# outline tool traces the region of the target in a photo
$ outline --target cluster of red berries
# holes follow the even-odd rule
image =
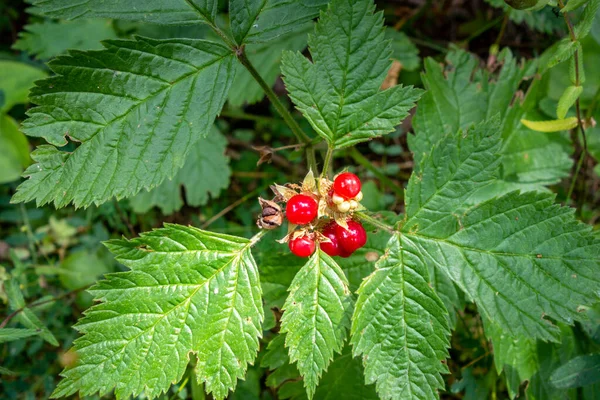
[[[308,257],[314,253],[317,243],[324,252],[331,256],[349,257],[355,251],[365,245],[367,238],[366,232],[361,223],[344,214],[356,210],[359,206],[359,202],[362,198],[361,183],[358,177],[351,173],[345,172],[336,177],[331,188],[327,193],[326,203],[330,208],[335,208],[335,212],[341,215],[347,227],[343,226],[334,220],[322,225],[320,220],[315,225],[313,232],[290,238],[288,244],[292,253],[300,257]],[[319,204],[318,199],[310,193],[294,194],[287,202],[286,209],[286,216],[290,223],[297,225],[313,224],[318,217],[319,211]]]

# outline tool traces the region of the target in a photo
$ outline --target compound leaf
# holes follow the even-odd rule
[[[439,142],[411,178],[407,190],[406,221],[401,230],[418,246],[423,257],[446,273],[478,306],[483,315],[512,336],[557,340],[560,331],[548,318],[568,324],[581,318],[578,306],[593,304],[600,296],[598,289],[600,278],[596,272],[599,266],[600,241],[591,233],[591,227],[576,221],[571,209],[554,205],[554,196],[548,193],[532,192],[523,193],[511,192],[464,211],[464,200],[487,184],[488,178],[495,175],[499,166],[497,153],[499,133],[493,133],[493,124],[485,123],[473,130],[458,134],[453,147],[447,139]]]
[[[569,174],[572,163],[570,156],[571,146],[565,131],[554,135],[548,135],[528,129],[519,120],[539,117],[533,108],[538,102],[536,96],[541,92],[539,79],[534,79],[525,98],[521,100],[519,89],[523,82],[536,72],[537,60],[517,66],[517,61],[506,48],[498,56],[497,62],[503,65],[496,77],[486,70],[478,69],[478,61],[471,54],[457,50],[450,52],[447,57],[448,66],[444,69],[441,65],[430,59],[425,60],[426,73],[422,78],[428,90],[419,102],[413,123],[415,134],[408,137],[409,146],[418,164],[443,137],[495,116],[499,115],[502,140],[502,166],[500,179],[483,189],[470,200],[471,204],[517,189],[545,190],[544,186],[556,183]]]
[[[309,36],[309,48],[312,58],[312,62],[299,53],[286,52],[283,57],[282,68],[287,89],[297,108],[303,113],[317,133],[331,145],[340,148],[352,145],[391,132],[407,114],[421,94],[421,90],[399,85],[381,92],[380,88],[390,66],[391,48],[389,41],[384,38],[383,20],[381,12],[374,14],[375,5],[369,0],[352,1],[346,0],[333,0],[326,12],[322,13],[314,34]]]
[[[197,207],[206,204],[209,199],[209,194],[213,198],[218,197],[219,193],[228,186],[231,173],[229,165],[229,160],[225,153],[227,142],[226,138],[214,127],[206,138],[196,143],[192,148],[186,159],[184,166],[172,180],[165,180],[162,184],[148,192],[141,192],[130,200],[133,210],[139,213],[143,213],[155,206],[159,207],[164,214],[170,214],[180,209],[183,205],[181,193],[181,187],[185,187],[185,196],[188,205]]]
[[[77,207],[100,203],[114,196],[120,198],[134,195],[142,189],[155,187],[165,179],[173,177],[183,164],[188,151],[196,141],[209,132],[215,117],[220,111],[234,76],[234,56],[226,47],[208,41],[187,39],[156,40],[139,37],[132,41],[122,40],[104,42],[105,49],[100,51],[76,52],[56,58],[49,65],[57,75],[38,83],[32,91],[31,100],[40,105],[29,111],[29,118],[23,123],[23,129],[29,136],[44,137],[51,145],[42,145],[31,154],[37,163],[28,168],[24,174],[29,177],[19,188],[12,201],[19,202],[34,200],[40,205],[52,202],[59,208],[71,202]],[[68,139],[82,143],[71,151],[65,151],[56,147],[68,145]]]
[[[216,399],[222,399],[236,387],[237,379],[244,377],[248,364],[253,362],[257,353],[263,315],[260,284],[257,267],[250,252],[252,240],[203,231],[195,228],[167,224],[164,228],[145,233],[133,240],[112,240],[106,243],[109,249],[130,270],[109,275],[89,291],[102,302],[90,308],[75,327],[84,335],[74,342],[79,362],[63,371],[63,378],[52,397],[68,396],[78,391],[84,396],[98,392],[103,395],[115,388],[116,398],[124,398],[142,393],[149,397],[155,397],[168,390],[171,384],[180,380],[187,368],[190,352],[197,355],[196,377]]]
[[[297,362],[298,369],[303,377],[308,396],[312,399],[317,384],[321,375],[327,368],[333,358],[335,352],[341,352],[350,321],[351,296],[346,278],[341,269],[332,258],[318,250],[309,260],[296,275],[289,288],[290,293],[283,307],[284,313],[281,322],[281,332],[286,334],[285,346],[289,348],[289,355],[292,363]]]
[[[26,306],[25,299],[17,281],[15,280],[9,280],[4,282],[6,295],[7,295],[9,306],[12,311],[21,310],[16,316],[15,319],[27,328],[36,330],[42,339],[54,346],[58,346],[59,344],[56,338],[31,309]]]
[[[355,356],[362,355],[365,368],[365,377],[367,384],[376,382],[377,391],[382,399],[425,399],[438,398],[437,390],[445,386],[441,374],[448,371],[443,361],[448,355],[449,339],[450,331],[447,318],[447,311],[443,303],[430,286],[427,266],[423,263],[422,258],[411,241],[397,233],[389,241],[386,253],[378,262],[376,271],[364,281],[358,291],[358,298],[354,313],[351,333]]]

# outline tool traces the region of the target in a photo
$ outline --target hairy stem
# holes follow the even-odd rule
[[[322,169],[321,176],[321,178],[327,178],[328,176],[329,167],[330,167],[333,156],[334,149],[330,146],[328,146]]]
[[[237,52],[238,58],[241,63],[246,68],[261,87],[278,112],[295,135],[299,142],[304,143],[310,143],[311,139],[302,130],[287,108],[283,105],[269,85],[263,79],[247,57],[243,49]]]
[[[383,184],[390,187],[393,192],[394,192],[400,201],[404,198],[404,190],[382,172],[376,167],[365,157],[355,148],[352,148],[349,153],[349,154],[354,160],[356,162],[364,167],[368,170],[372,172]]]
[[[397,233],[397,232],[393,227],[389,225],[384,222],[370,216],[370,215],[366,214],[363,212],[355,212],[354,215],[358,217],[360,219],[368,223],[386,231],[392,234]]]
[[[269,85],[263,79],[247,57],[243,47],[236,49],[236,54],[238,59],[249,72],[261,87],[278,112],[289,127],[300,143],[306,144],[306,148],[305,148],[308,166],[315,172],[318,171],[316,161],[314,148],[311,143],[311,138],[304,133],[292,115],[282,103]]]

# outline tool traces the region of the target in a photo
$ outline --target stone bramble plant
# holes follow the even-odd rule
[[[193,377],[217,400],[227,397],[257,358],[264,321],[261,267],[255,260],[259,241],[284,241],[294,255],[308,258],[290,283],[277,337],[270,342],[264,365],[295,365],[309,399],[315,396],[323,376],[341,353],[358,362],[361,388],[373,383],[380,399],[437,399],[444,383],[454,318],[467,302],[475,303],[494,346],[511,345],[515,353],[535,350],[536,342],[558,342],[562,329],[586,318],[586,310],[600,300],[600,241],[591,227],[576,220],[572,209],[558,205],[546,188],[572,165],[555,158],[552,169],[533,153],[539,172],[511,162],[518,153],[542,136],[539,120],[527,135],[522,120],[531,125],[532,95],[516,95],[523,82],[535,74],[538,62],[518,64],[508,49],[496,53],[497,70],[483,69],[469,54],[456,49],[447,54],[447,68],[428,58],[423,76],[426,91],[403,85],[381,88],[392,61],[382,17],[371,0],[249,1],[229,0],[229,28],[217,18],[217,0],[129,0],[77,3],[64,0],[32,0],[33,11],[50,17],[76,19],[86,16],[140,20],[168,25],[206,24],[214,31],[215,40],[138,38],[104,41],[102,51],[73,51],[48,63],[55,75],[38,82],[30,97],[35,104],[23,126],[25,134],[47,140],[31,154],[34,161],[11,201],[83,207],[132,196],[176,176],[196,144],[206,140],[238,73],[251,74],[304,149],[309,173],[301,184],[273,184],[274,199],[262,199],[256,236],[248,239],[170,223],[132,239],[109,240],[105,245],[128,270],[108,275],[89,290],[97,301],[74,326],[81,335],[73,344],[78,360],[64,370],[53,397],[115,393],[118,399],[142,394],[155,399],[181,380],[190,362],[195,363]],[[404,193],[405,215],[386,216],[362,206],[361,179],[346,170],[334,176],[329,169],[335,152],[392,132],[418,103],[408,144],[414,154],[415,166]],[[297,51],[284,51],[281,69],[289,97],[315,133],[309,136],[265,81],[245,52],[247,46],[268,43],[284,34],[300,33],[315,24],[308,38],[309,58]],[[564,40],[550,57],[549,65],[577,56],[577,40]],[[357,289],[352,291],[345,264],[353,262],[370,268]],[[590,0],[576,34],[586,35],[599,2]],[[383,253],[371,268],[361,251],[377,242]],[[567,110],[575,105],[577,88],[560,105]],[[549,130],[565,129],[565,115],[550,124]],[[534,376],[517,368],[517,384]],[[314,148],[324,141],[328,151],[320,158]],[[500,370],[512,361],[496,358]],[[567,126],[584,128],[582,118]],[[287,221],[288,233],[276,229]]]

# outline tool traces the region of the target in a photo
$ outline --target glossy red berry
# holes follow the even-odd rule
[[[310,223],[317,217],[318,211],[318,203],[313,197],[302,194],[298,194],[289,199],[286,206],[286,215],[289,221],[294,224],[302,225]]]
[[[333,188],[336,194],[346,199],[352,199],[360,193],[361,189],[361,182],[359,177],[352,173],[346,172],[342,173],[336,177],[333,184]]]
[[[330,239],[330,242],[320,242],[320,249],[330,256],[337,256],[341,255],[341,251],[338,239],[335,232],[335,222],[334,224],[330,224],[326,226],[323,230],[322,234],[326,237]]]
[[[316,246],[315,241],[307,236],[303,236],[293,239],[291,239],[288,243],[289,248],[293,254],[299,257],[308,257],[314,253]]]
[[[347,223],[348,225],[348,229],[336,224],[335,229],[335,233],[338,239],[339,244],[341,248],[347,252],[352,253],[365,245],[367,239],[367,235],[365,230],[361,223],[350,219]]]

